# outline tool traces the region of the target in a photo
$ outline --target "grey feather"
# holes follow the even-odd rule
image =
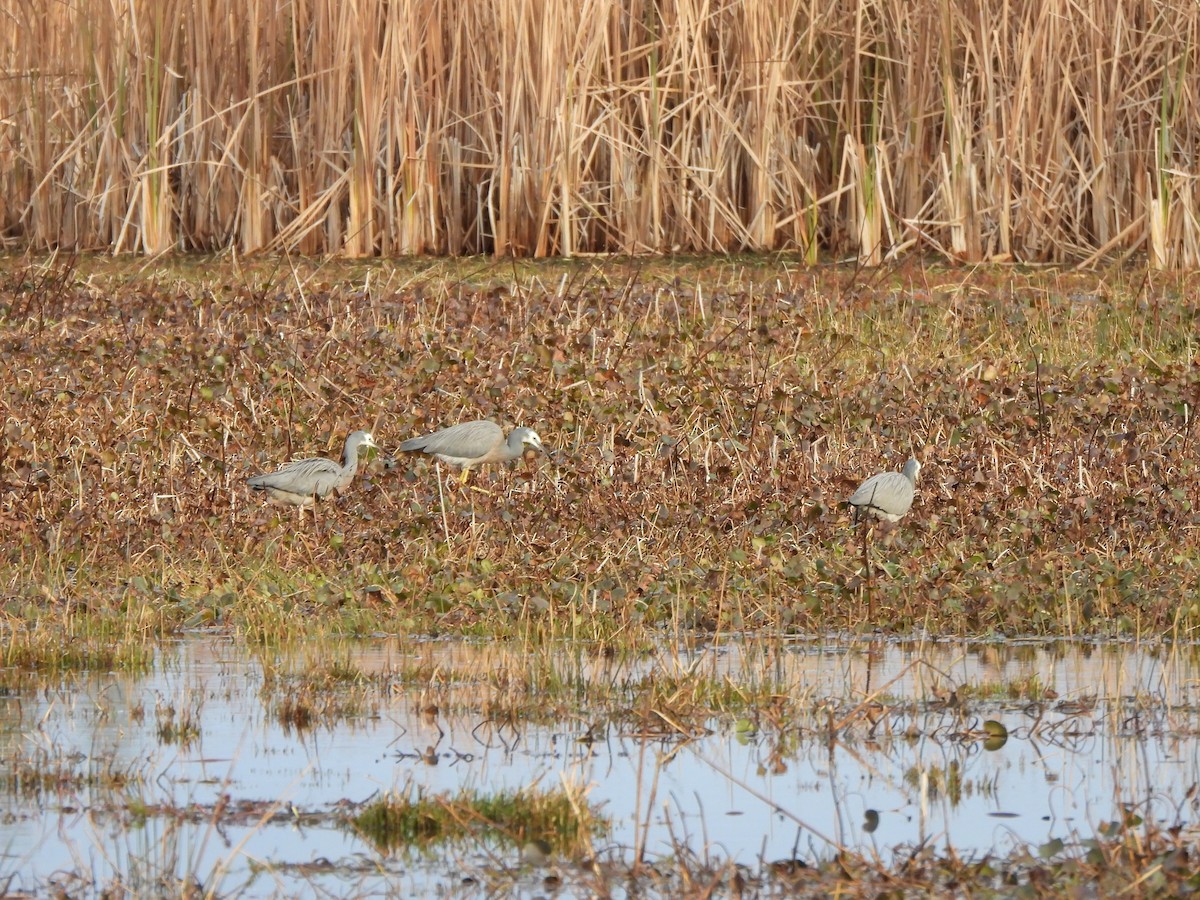
[[[265,491],[272,500],[281,503],[303,506],[324,498],[334,491],[341,492],[351,483],[357,471],[359,449],[366,447],[376,447],[372,435],[365,431],[355,431],[348,436],[345,443],[343,464],[339,465],[334,461],[320,457],[301,459],[284,464],[276,472],[257,475],[247,479],[247,484],[254,490]]]
[[[400,450],[408,452],[422,452],[434,455],[465,459],[481,458],[497,447],[504,439],[503,429],[496,423],[487,419],[458,424],[423,436],[409,439],[401,443]]]
[[[433,433],[406,440],[400,444],[400,451],[428,453],[447,463],[468,468],[486,463],[506,461],[519,458],[528,446],[538,450],[544,449],[541,439],[532,429],[522,427],[514,429],[506,441],[502,427],[489,420],[477,420],[448,427]]]
[[[902,472],[885,472],[872,476],[862,483],[848,499],[848,503],[855,508],[855,518],[864,513],[869,513],[891,522],[896,522],[911,509],[915,493],[915,486],[921,466],[917,459],[913,458],[908,460]]]

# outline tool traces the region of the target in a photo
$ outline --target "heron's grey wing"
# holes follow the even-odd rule
[[[865,505],[869,500],[872,495],[874,486],[880,476],[876,475],[869,478],[860,484],[858,488],[848,498],[847,502],[853,505]]]
[[[892,515],[903,515],[911,506],[913,498],[913,485],[903,473],[887,472],[873,476],[865,481],[851,496],[848,501],[852,505],[879,509]]]
[[[503,438],[503,430],[496,423],[486,420],[481,420],[455,425],[429,435],[407,440],[401,443],[400,449],[406,451],[418,451],[465,459],[473,459],[483,456],[495,447]]]
[[[289,462],[273,473],[256,476],[248,480],[249,486],[259,489],[275,489],[299,495],[324,497],[337,485],[342,474],[342,467],[330,460],[323,458],[309,458]]]

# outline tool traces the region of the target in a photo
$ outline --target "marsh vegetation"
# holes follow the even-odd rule
[[[184,626],[221,625],[261,644],[309,633],[447,633],[539,641],[568,637],[603,652],[657,642],[663,633],[763,630],[778,635],[878,628],[891,633],[1195,636],[1200,619],[1200,547],[1193,524],[1200,483],[1194,452],[1196,280],[1118,273],[1109,277],[906,267],[868,274],[747,262],[548,264],[528,268],[469,261],[367,266],[163,264],[150,277],[125,264],[9,261],[0,277],[1,341],[12,383],[6,397],[0,511],[5,523],[6,651],[10,664],[68,667],[91,647],[129,647]],[[368,427],[384,449],[443,424],[482,416],[539,428],[547,454],[477,476],[473,489],[441,480],[436,463],[410,458],[391,471],[369,450],[353,491],[320,507],[310,528],[250,495],[244,479],[293,456],[335,455],[347,430]],[[860,541],[842,502],[866,474],[902,464],[914,452],[925,462],[913,511],[873,549],[875,615],[869,620]]]
[[[0,107],[0,233],[31,247],[146,252],[234,250],[389,256],[427,253],[538,256],[590,253],[716,253],[787,250],[812,263],[830,254],[874,264],[918,252],[958,261],[1058,262],[1142,251],[1157,269],[1200,265],[1200,184],[1195,147],[1200,136],[1200,69],[1194,59],[1200,12],[1196,4],[1125,0],[977,3],[912,0],[786,2],[602,0],[558,5],[528,0],[468,4],[421,0],[350,6],[338,0],[252,5],[228,1],[119,5],[91,0],[46,5],[2,0]]]
[[[869,272],[796,266],[791,258],[526,264],[470,260],[375,264],[265,260],[122,262],[62,257],[6,260],[0,273],[0,344],[8,374],[0,463],[3,603],[4,790],[22,834],[72,833],[54,852],[102,856],[89,884],[178,884],[249,896],[332,875],[350,895],[413,877],[413,891],[458,876],[502,890],[595,889],[631,878],[649,892],[826,891],[853,886],[1048,890],[1066,879],[1183,890],[1192,879],[1194,772],[1167,759],[1197,734],[1190,650],[1200,624],[1194,447],[1196,279],[1123,269],[1103,274],[903,266]],[[354,485],[304,520],[251,494],[244,479],[293,456],[335,456],[349,430],[369,429],[385,453],[409,437],[480,416],[537,428],[547,452],[476,473],[466,485],[432,459],[365,454]],[[871,472],[898,468],[914,453],[923,463],[914,505],[894,529],[876,531],[867,560],[844,498]],[[1123,762],[1059,793],[1075,811],[1017,809],[1004,798],[1047,793],[1004,781],[1022,769],[1061,785],[1042,753],[1086,754],[1100,740]],[[436,823],[446,836],[404,863],[387,827],[367,839],[364,823]],[[964,653],[993,667],[963,671],[926,643],[893,666],[897,638],[983,641]],[[867,682],[796,667],[807,654],[866,659]],[[95,848],[65,825],[81,815],[109,822],[126,843]],[[885,800],[863,801],[828,765],[855,777],[864,757]],[[1075,648],[1011,667],[1027,644],[1065,636]],[[679,798],[701,783],[742,799],[718,817],[715,794],[690,807]],[[833,805],[811,816],[775,790],[813,791]],[[1103,671],[1062,678],[1062,658],[1107,659]],[[302,757],[305,766],[260,779],[262,759]],[[14,841],[7,874],[25,874],[34,850]],[[503,784],[488,775],[528,747],[531,756]],[[313,770],[337,795],[293,791]],[[544,802],[562,828],[526,817]]]

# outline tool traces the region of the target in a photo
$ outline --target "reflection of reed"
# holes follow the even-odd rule
[[[246,847],[260,858],[277,853],[286,834],[310,831],[327,841],[345,818],[401,783],[434,800],[469,789],[486,797],[531,785],[566,786],[569,797],[600,809],[613,825],[588,852],[607,864],[651,868],[672,852],[717,865],[729,857],[780,861],[779,876],[791,878],[839,852],[862,854],[866,871],[885,873],[897,847],[980,853],[1124,832],[1143,819],[1170,823],[1200,777],[1200,716],[1191,694],[1199,682],[1196,652],[1125,644],[1099,647],[1072,642],[1006,643],[746,640],[711,644],[674,642],[624,657],[555,646],[388,638],[369,642],[331,640],[251,652],[226,641],[190,637],[165,653],[149,676],[89,674],[52,691],[29,685],[6,698],[0,800],[22,815],[0,824],[0,842],[19,844],[36,809],[58,809],[28,800],[54,790],[57,804],[89,805],[88,820],[116,824],[93,833],[119,835],[130,804],[130,774],[151,767],[161,778],[138,787],[142,822],[172,819],[196,827],[259,828]],[[302,727],[277,714],[287,703],[314,717]],[[79,840],[70,817],[61,818],[61,832]],[[162,727],[187,722],[187,733]]]

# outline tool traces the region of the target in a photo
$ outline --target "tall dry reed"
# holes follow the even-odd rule
[[[533,255],[790,249],[877,262],[912,248],[954,259],[1055,261],[1143,251],[1157,267],[1200,266],[1200,3],[1147,0],[641,0],[163,0],[141,3],[0,1],[0,228],[11,243],[146,252],[227,248],[349,254],[477,253]]]

